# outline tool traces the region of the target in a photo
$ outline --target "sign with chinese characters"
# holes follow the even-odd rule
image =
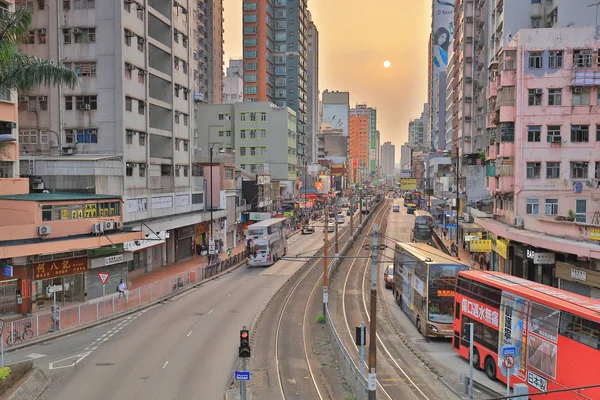
[[[583,270],[572,268],[570,270],[571,279],[572,277],[573,279],[585,282],[587,281],[587,272]]]
[[[534,254],[533,261],[534,259],[534,264],[554,264],[555,262],[555,254],[553,253],[541,253],[535,252]]]
[[[508,241],[501,239],[497,239],[496,242],[496,248],[495,250],[498,255],[505,259],[508,259]]]
[[[461,306],[462,312],[471,316],[475,319],[488,325],[495,327],[497,330],[499,326],[499,312],[485,305],[463,298]]]
[[[594,229],[590,228],[589,231],[589,239],[593,240],[600,241],[600,229]]]
[[[471,252],[490,252],[492,249],[492,244],[491,240],[486,240],[479,239],[477,240],[471,240],[469,243],[469,248]]]
[[[104,265],[106,266],[116,264],[122,263],[124,259],[124,258],[123,254],[116,254],[118,255],[114,255],[105,257],[104,261]]]
[[[87,257],[81,257],[79,258],[75,258],[62,260],[58,260],[39,263],[34,264],[34,280],[39,280],[52,278],[61,276],[70,275],[86,272],[88,269],[88,262]]]
[[[547,390],[548,381],[544,378],[528,370],[527,375],[527,380],[528,384],[540,391],[542,392],[546,392]]]

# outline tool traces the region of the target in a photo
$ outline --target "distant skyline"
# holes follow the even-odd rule
[[[356,0],[308,0],[308,6],[320,34],[319,80],[321,93],[326,90],[350,91],[350,108],[359,103],[366,103],[378,110],[378,128],[381,133],[381,142],[390,141],[398,147],[407,141],[409,120],[419,117],[427,97],[427,49],[431,26],[431,2],[419,0],[379,0],[373,3]],[[229,64],[229,59],[242,57],[242,0],[224,0],[225,35],[225,65]],[[391,63],[390,68],[385,68],[383,64],[388,59]]]

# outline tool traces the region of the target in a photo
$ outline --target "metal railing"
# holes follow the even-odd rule
[[[200,283],[222,272],[235,265],[244,262],[247,255],[245,249],[244,251],[219,262],[204,266],[200,266],[164,280],[126,291],[124,297],[115,292],[102,298],[93,299],[82,304],[65,307],[61,307],[60,312],[50,312],[16,320],[5,323],[1,339],[5,345],[12,346],[43,337],[50,337],[58,331],[71,329],[91,324],[103,319],[136,309],[153,302],[170,296],[191,285]]]

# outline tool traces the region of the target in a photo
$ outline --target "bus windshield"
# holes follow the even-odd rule
[[[469,267],[462,265],[431,265],[429,268],[429,285],[428,292],[429,294],[428,309],[429,320],[432,322],[448,324],[453,322],[453,311],[455,290],[458,272],[462,270],[467,270]]]

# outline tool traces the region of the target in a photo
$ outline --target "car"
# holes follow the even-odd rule
[[[328,223],[327,231],[330,232],[330,233],[335,232],[335,224],[330,223],[329,225]]]
[[[388,264],[385,269],[384,272],[384,279],[385,287],[390,289],[393,288],[393,283],[394,265],[392,264]]]
[[[400,212],[400,206],[398,204],[394,204],[392,208],[392,211],[395,212]]]
[[[302,234],[311,234],[315,233],[315,228],[313,226],[309,225],[305,225],[302,230]]]
[[[408,204],[407,209],[407,213],[410,214],[414,214],[414,213],[416,209],[416,205],[414,204]]]
[[[343,224],[345,222],[345,218],[342,214],[338,214],[336,217],[336,223],[341,224]]]
[[[346,216],[351,216],[352,214],[351,210],[349,208],[346,212]]]

